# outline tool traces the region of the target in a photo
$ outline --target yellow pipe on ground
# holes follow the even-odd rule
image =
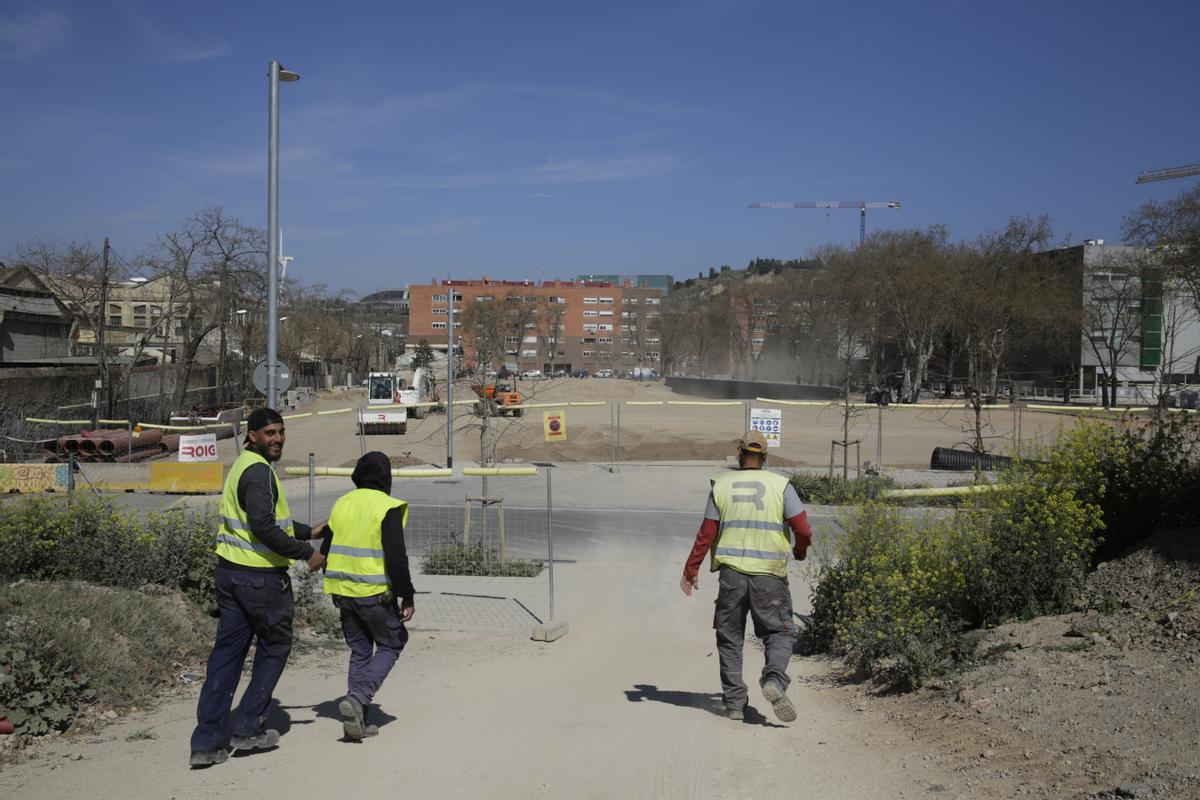
[[[426,469],[391,469],[392,477],[411,478],[437,478],[452,477],[453,473],[451,469],[434,468]],[[314,476],[335,477],[351,477],[354,468],[344,467],[316,467],[313,472]],[[309,472],[308,467],[300,466],[290,466],[283,469],[286,476],[307,476]]]
[[[535,476],[540,473],[536,467],[529,466],[529,467],[486,467],[463,468],[461,475],[471,477],[522,477]]]
[[[976,493],[999,490],[1007,487],[996,484],[980,484],[971,486],[900,489],[883,490],[879,493],[879,497],[884,499],[891,498],[897,499],[901,498],[922,497],[962,496]]]

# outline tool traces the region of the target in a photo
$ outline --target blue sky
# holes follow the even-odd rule
[[[291,272],[305,281],[364,292],[442,277],[568,278],[584,272],[668,272],[682,278],[724,263],[740,266],[755,257],[799,257],[826,243],[855,243],[859,217],[854,210],[750,210],[750,201],[899,200],[904,208],[870,213],[869,229],[947,224],[953,238],[971,238],[1019,214],[1050,214],[1058,237],[1119,239],[1121,217],[1148,199],[1172,197],[1196,179],[1135,186],[1139,171],[1200,161],[1198,2],[802,2],[798,0],[697,0],[693,2],[305,2],[286,3],[4,0],[0,8],[0,255],[31,239],[111,241],[129,259],[192,213],[215,204],[250,224],[266,227],[266,62],[275,57],[303,78],[282,88],[281,217]]]

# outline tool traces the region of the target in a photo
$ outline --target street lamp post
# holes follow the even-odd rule
[[[279,264],[278,241],[279,230],[278,209],[279,102],[279,83],[299,80],[299,74],[285,70],[278,61],[270,60],[269,65],[268,199],[267,263],[268,274],[267,387],[267,407],[274,409],[278,405],[278,360],[277,356],[278,334],[278,278]]]

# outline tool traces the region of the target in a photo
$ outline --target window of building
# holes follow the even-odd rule
[[[586,358],[594,357],[595,354],[593,350],[582,350],[582,356]]]
[[[475,298],[477,302],[489,302],[495,300],[494,296],[490,295],[480,295]]]
[[[599,297],[599,304],[613,305],[613,297]]]
[[[432,321],[431,326],[434,329],[446,329],[448,325],[447,322]]]
[[[659,357],[659,351],[650,351],[646,354],[648,358],[657,360]]]
[[[594,297],[583,297],[583,303],[585,304],[594,305],[598,303],[598,298]]]
[[[119,326],[123,324],[123,309],[121,305],[117,304],[110,304],[108,308],[108,320],[107,324],[111,326]]]
[[[582,315],[587,318],[594,318],[598,316],[600,312],[593,310],[585,310]]]
[[[645,303],[649,305],[660,305],[660,298],[646,298]]]
[[[537,336],[525,336],[522,341],[525,343],[537,343]]]
[[[646,345],[656,345],[660,343],[660,338],[646,338]]]
[[[582,326],[585,331],[594,333],[598,330],[599,326],[596,324],[586,324]]]
[[[444,316],[448,314],[448,310],[449,309],[445,308],[438,307],[431,310],[433,315],[440,315]]]
[[[455,292],[453,296],[454,302],[462,302],[464,298],[463,294],[459,293],[460,292]]]
[[[599,337],[596,341],[600,344],[613,344],[613,337]]]
[[[602,350],[598,352],[598,357],[604,359],[610,359],[612,356],[612,351],[606,350]]]
[[[522,357],[536,357],[538,351],[535,349],[526,349],[521,351]]]
[[[463,323],[459,321],[456,320],[453,324],[454,329],[459,329],[463,327]]]
[[[432,302],[439,303],[446,303],[448,298],[446,294],[436,294],[432,296]]]
[[[598,329],[602,331],[613,331],[613,324],[600,324]]]
[[[138,304],[133,307],[133,323],[135,327],[146,327],[148,324],[148,306],[144,304]]]
[[[588,344],[596,344],[596,337],[586,337],[582,339],[583,343]]]
[[[605,317],[609,317],[609,318],[613,317],[613,312],[611,311],[600,311],[598,316]]]

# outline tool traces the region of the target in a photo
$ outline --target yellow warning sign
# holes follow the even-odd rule
[[[566,440],[567,436],[566,420],[564,411],[547,411],[543,413],[544,423],[544,435],[546,441],[559,441]]]

